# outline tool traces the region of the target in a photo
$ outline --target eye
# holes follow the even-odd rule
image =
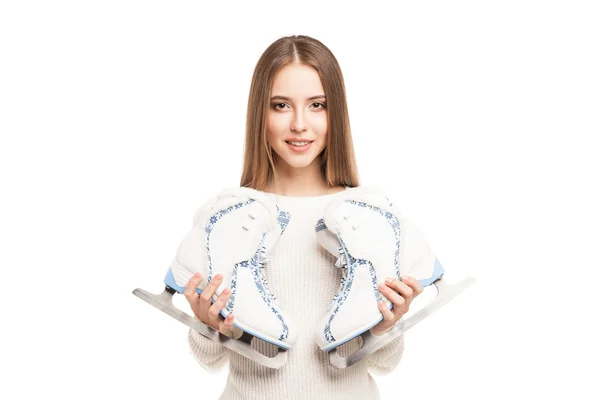
[[[311,104],[312,109],[313,108],[322,109],[326,108],[326,107],[325,103],[317,102],[315,102]]]
[[[273,103],[272,106],[272,108],[276,110],[280,110],[284,109],[287,105],[288,104],[282,103]]]

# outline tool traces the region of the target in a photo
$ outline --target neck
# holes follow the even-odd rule
[[[275,193],[285,196],[296,196],[300,197],[317,196],[334,193],[344,188],[329,187],[326,182],[321,169],[319,158],[316,158],[311,164],[303,168],[295,168],[290,166],[284,162],[279,162],[277,168],[278,176],[278,180],[269,182],[265,190],[266,192]]]

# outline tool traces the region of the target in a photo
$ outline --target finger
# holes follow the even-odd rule
[[[221,274],[217,274],[210,282],[206,288],[205,288],[200,296],[200,302],[206,305],[210,305],[210,301],[221,283],[223,278]]]
[[[225,305],[229,298],[231,292],[229,288],[225,288],[221,294],[212,306],[210,306],[209,311],[209,316],[212,318],[216,318],[220,313],[222,309]]]
[[[393,313],[388,307],[383,300],[378,302],[378,307],[383,316],[385,322],[386,321],[390,323],[390,324],[394,323],[396,319]]]
[[[394,306],[393,311],[389,311],[394,315],[394,320],[400,318],[407,310],[407,301],[399,294],[391,288],[381,283],[379,289],[386,298],[391,301]]]
[[[234,318],[232,314],[229,314],[222,322],[219,331],[220,329],[221,334],[228,335],[231,328],[233,326]]]
[[[191,301],[197,294],[196,290],[198,286],[202,280],[202,277],[200,273],[196,273],[188,282],[185,287],[183,293],[187,300],[191,302]]]
[[[388,278],[386,281],[386,285],[391,288],[402,296],[406,301],[409,306],[412,301],[414,296],[414,292],[412,288],[402,281],[395,279]]]
[[[401,277],[402,281],[412,289],[414,293],[413,298],[422,293],[424,289],[423,285],[416,279],[412,277],[408,276],[405,276]]]

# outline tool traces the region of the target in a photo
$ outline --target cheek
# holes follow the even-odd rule
[[[318,136],[319,140],[325,142],[327,138],[328,128],[328,122],[326,114],[325,116],[321,116],[313,121],[313,130]]]
[[[276,140],[279,135],[277,127],[273,122],[272,119],[268,119],[267,124],[267,133],[266,137],[268,142],[271,147],[279,141]]]
[[[285,130],[286,122],[282,115],[280,115],[273,113],[269,113],[267,119],[267,127],[270,137],[276,137],[282,135]]]

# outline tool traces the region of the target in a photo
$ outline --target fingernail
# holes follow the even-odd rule
[[[379,289],[381,290],[385,290],[386,288],[387,287],[383,284],[379,284]]]
[[[401,276],[401,281],[409,281],[410,279],[410,277],[408,276],[403,276],[402,278]]]
[[[223,290],[223,293],[227,295],[228,294],[230,293],[230,289],[228,288],[227,288]]]
[[[387,278],[385,282],[388,284],[391,284],[393,280],[391,278]]]
[[[199,278],[200,277],[200,273],[198,272],[194,274],[194,278]]]
[[[233,319],[233,315],[231,314],[230,313],[227,317],[227,320],[232,320]]]

